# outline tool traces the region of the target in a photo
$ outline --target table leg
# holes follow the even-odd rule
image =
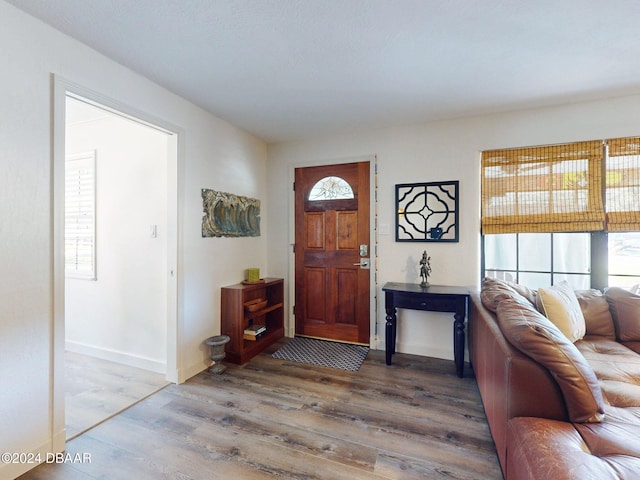
[[[392,356],[395,352],[396,334],[396,325],[397,319],[396,310],[393,306],[386,309],[386,314],[385,341],[386,364],[391,366],[391,360]]]
[[[463,377],[465,342],[465,337],[464,314],[458,313],[454,313],[454,356],[457,375],[461,378]]]

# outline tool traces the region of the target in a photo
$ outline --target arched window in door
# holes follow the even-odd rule
[[[329,176],[321,179],[314,185],[309,194],[309,200],[312,201],[350,199],[354,198],[353,190],[346,180],[340,177],[334,176]]]

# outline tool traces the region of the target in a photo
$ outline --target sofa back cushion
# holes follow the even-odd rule
[[[504,299],[521,296],[528,300],[533,305],[535,305],[536,299],[536,292],[528,287],[514,283],[489,277],[485,277],[482,282],[480,298],[483,304],[487,309],[495,313],[497,305]]]
[[[537,307],[539,311],[558,327],[558,328],[572,343],[584,337],[586,330],[586,325],[585,320],[574,290],[569,286],[568,282],[564,281],[556,285],[551,286],[547,288],[541,288],[538,290]]]
[[[615,328],[617,339],[624,342],[640,341],[640,296],[618,287],[611,287],[606,291],[605,295],[609,305]]]
[[[604,414],[604,401],[597,377],[585,359],[572,342],[552,323],[531,305],[522,299],[514,298],[506,298],[499,303],[496,310],[499,326],[508,341],[521,351],[548,369],[560,387],[566,404],[569,418],[573,422],[600,422]]]
[[[615,333],[613,321],[605,295],[600,290],[590,290],[576,291],[575,293],[584,317],[586,326],[586,335],[592,335],[605,337],[609,339],[615,339]]]

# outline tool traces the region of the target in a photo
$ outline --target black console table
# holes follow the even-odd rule
[[[392,356],[395,352],[397,325],[397,308],[439,312],[454,312],[454,356],[457,375],[463,378],[465,339],[464,321],[469,297],[469,289],[464,287],[429,285],[423,288],[418,284],[396,283],[391,282],[385,284],[382,289],[385,293],[386,327],[386,364],[391,365]]]

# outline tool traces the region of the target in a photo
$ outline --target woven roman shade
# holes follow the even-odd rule
[[[482,157],[482,234],[515,233],[596,231],[604,229],[605,217],[602,196],[602,178],[603,144],[601,140],[568,144],[502,150],[484,151]]]
[[[628,137],[608,140],[607,144],[608,148],[605,197],[607,216],[607,231],[640,231],[640,137]]]

